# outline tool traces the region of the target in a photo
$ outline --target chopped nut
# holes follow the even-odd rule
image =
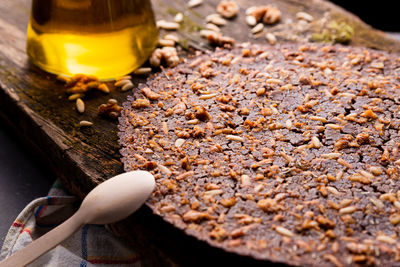
[[[225,199],[221,199],[220,202],[223,206],[227,208],[231,207],[236,204],[236,199],[234,196],[233,198]]]
[[[160,98],[161,96],[160,94],[153,92],[150,88],[146,87],[144,88],[142,88],[141,91],[148,99],[152,100],[156,100]]]
[[[239,11],[239,7],[235,1],[230,0],[230,1],[223,0],[218,4],[217,8],[217,12],[226,18],[232,18],[237,15],[238,11]]]
[[[151,106],[150,101],[147,99],[137,99],[132,103],[132,107],[136,109],[144,108],[149,107]]]
[[[163,39],[159,39],[158,42],[159,46],[164,47],[174,47],[175,45],[175,41],[173,40]]]
[[[275,212],[279,210],[280,208],[276,200],[271,198],[265,198],[267,199],[262,199],[257,202],[257,206],[261,209],[266,212]]]
[[[151,66],[155,67],[159,67],[162,63],[163,62],[165,62],[166,66],[171,67],[172,67],[176,66],[179,62],[179,58],[175,47],[164,47],[163,48],[159,48],[155,49],[151,56],[149,60]]]
[[[280,19],[281,13],[279,9],[275,7],[271,6],[269,6],[265,13],[263,17],[263,22],[266,24],[272,24],[277,23]]]
[[[98,114],[104,116],[106,116],[113,119],[117,118],[120,115],[123,108],[122,107],[118,105],[117,101],[114,99],[109,99],[107,103],[105,104],[101,104],[98,108]]]
[[[189,222],[198,222],[204,219],[208,220],[213,219],[213,216],[212,216],[206,212],[201,212],[193,210],[189,210],[191,211],[186,212],[182,217],[183,220]]]

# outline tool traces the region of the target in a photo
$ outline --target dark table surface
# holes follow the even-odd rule
[[[20,142],[19,140],[14,137],[12,133],[8,132],[4,124],[0,123],[0,244],[2,245],[8,230],[11,224],[17,216],[28,203],[38,197],[45,196],[56,178],[42,164],[35,159],[35,155],[31,154]]]

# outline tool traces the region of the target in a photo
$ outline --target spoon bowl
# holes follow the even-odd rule
[[[14,267],[25,266],[63,241],[79,229],[86,224],[107,224],[119,221],[127,217],[139,208],[146,200],[154,189],[155,183],[154,177],[148,172],[144,171],[131,171],[133,172],[124,173],[109,179],[96,187],[86,196],[77,212],[66,221],[20,250],[10,256],[0,263],[0,267]]]

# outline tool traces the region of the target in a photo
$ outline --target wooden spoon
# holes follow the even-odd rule
[[[131,171],[133,172],[124,173],[107,180],[96,187],[86,196],[77,212],[62,224],[52,230],[15,253],[0,263],[0,267],[14,267],[25,266],[63,241],[86,224],[110,224],[124,219],[138,209],[146,200],[154,189],[155,183],[154,177],[148,172],[144,171]]]

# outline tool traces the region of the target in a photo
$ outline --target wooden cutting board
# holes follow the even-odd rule
[[[70,191],[82,198],[95,186],[106,179],[123,171],[120,160],[117,132],[117,121],[104,119],[97,115],[97,107],[111,98],[117,99],[121,104],[129,93],[122,93],[114,88],[109,95],[95,92],[85,98],[87,108],[83,115],[76,112],[74,103],[68,101],[63,84],[57,83],[54,76],[47,74],[31,65],[27,60],[25,49],[27,23],[29,18],[30,0],[0,0],[0,119],[17,134],[25,144],[44,160]],[[345,23],[355,29],[350,45],[370,47],[400,53],[400,43],[382,32],[373,29],[348,12],[328,2],[321,0],[269,0],[268,3],[274,3],[282,12],[282,22],[267,28],[262,35],[254,36],[250,35],[250,28],[246,25],[244,10],[249,6],[265,4],[262,0],[238,0],[241,10],[239,15],[222,29],[223,33],[232,37],[238,42],[248,41],[265,43],[265,32],[276,32],[279,41],[306,40],[311,33],[321,33],[325,25],[332,21],[339,23]],[[167,223],[145,206],[140,211],[123,222],[112,226],[113,230],[127,238],[141,251],[145,262],[152,265],[200,265],[232,262],[236,265],[242,262],[249,263],[249,259],[223,252],[191,237]],[[181,11],[187,16],[179,33],[183,41],[181,45],[186,48],[210,49],[199,36],[198,31],[204,23],[205,16],[214,12],[218,0],[208,0],[202,5],[191,10],[186,8],[186,0],[152,0],[157,19],[171,20],[176,12]],[[290,22],[297,22],[296,15],[298,11],[304,11],[314,16],[315,20],[305,29],[300,29],[291,26]],[[94,127],[80,129],[77,124],[82,120],[94,121]],[[135,76],[134,81],[135,85],[145,80]]]

